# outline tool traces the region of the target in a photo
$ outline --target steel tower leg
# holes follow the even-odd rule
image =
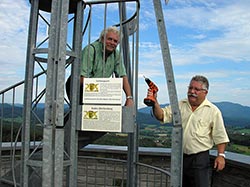
[[[75,76],[72,86],[78,94],[79,87],[76,76],[78,75],[81,52],[83,12],[82,0],[30,0],[31,6],[29,32],[27,49],[25,81],[24,100],[24,120],[22,132],[22,162],[20,174],[20,186],[25,187],[32,186],[31,182],[31,170],[36,170],[36,176],[40,175],[38,183],[45,187],[58,187],[63,186],[64,176],[64,169],[66,166],[66,182],[67,186],[77,186],[77,149],[78,151],[76,129],[77,123],[80,124],[79,111],[77,104],[78,96],[73,94],[71,99],[76,101],[72,106],[70,117],[71,123],[65,133],[64,114],[64,102],[65,68],[67,64],[72,63],[72,71]],[[34,74],[35,64],[40,60],[47,64],[46,75],[46,83],[44,121],[42,125],[43,131],[42,150],[33,157],[34,153],[31,154],[30,145],[30,129],[32,125],[32,100],[36,100],[33,95]],[[48,43],[48,48],[42,48],[43,45],[37,43],[38,22],[40,15],[49,28]],[[74,23],[72,48],[67,44],[68,18],[71,13],[75,14],[73,17]],[[40,10],[45,11],[50,13],[50,23],[41,16]],[[67,138],[67,143],[65,143],[65,134]]]
[[[138,160],[138,147],[137,143],[138,137],[133,135],[137,135],[137,129],[135,128],[133,133],[128,133],[128,141],[127,164],[127,187],[135,187],[136,185],[137,179],[136,164],[135,164]],[[131,63],[129,55],[130,55],[129,40],[128,25],[123,25],[125,26],[122,26],[123,35],[122,39],[123,51],[123,56],[125,64],[127,71],[127,76],[128,76],[131,87],[131,89],[133,89],[132,72],[131,67]],[[127,19],[126,16],[126,3],[124,2],[120,4],[121,20],[121,22]],[[132,92],[133,94],[133,90],[131,90]]]
[[[170,53],[165,25],[164,18],[162,10],[161,1],[159,0],[153,0],[157,24],[161,47],[163,60],[165,71],[166,76],[169,95],[171,107],[172,107],[173,117],[172,143],[171,158],[171,187],[181,187],[182,185],[182,152],[183,154],[182,147],[182,130],[181,117],[178,105],[177,95],[174,78]]]
[[[26,63],[25,83],[24,88],[24,112],[23,110],[24,115],[22,131],[22,147],[21,160],[22,160],[20,176],[20,183],[22,187],[28,187],[28,174],[29,176],[28,167],[28,162],[30,150],[30,131],[31,119],[31,115],[33,88],[34,63],[33,46],[36,46],[37,29],[39,8],[37,0],[32,0],[31,3],[30,16],[30,20],[28,38],[27,46]]]
[[[49,33],[48,63],[47,69],[46,90],[45,102],[44,129],[43,143],[42,176],[42,187],[49,187],[62,186],[63,178],[63,163],[64,131],[63,127],[64,125],[64,85],[65,75],[66,53],[66,45],[68,21],[68,14],[69,0],[63,0],[59,1],[57,0],[53,0],[51,6],[51,23]]]
[[[73,41],[73,50],[76,55],[76,57],[72,63],[71,73],[72,81],[72,90],[75,90],[71,94],[72,96],[71,101],[71,106],[70,121],[69,119],[70,126],[66,126],[65,132],[66,136],[65,146],[71,159],[71,164],[66,170],[66,186],[71,187],[77,187],[77,180],[78,152],[78,138],[77,129],[80,129],[81,119],[81,107],[79,104],[80,92],[79,83],[80,85],[79,78],[81,61],[82,41],[83,14],[83,5],[81,0],[78,0],[76,7],[74,22]]]
[[[137,88],[138,74],[138,66],[137,68],[138,63],[138,59],[133,59],[130,58],[131,53],[134,57],[138,58],[138,39],[136,42],[136,46],[132,48],[132,51],[130,51],[129,39],[129,35],[131,34],[129,31],[129,26],[130,25],[126,24],[121,27],[123,32],[122,43],[123,56],[124,62],[127,70],[127,74],[131,86],[131,90],[134,96],[135,106],[134,110],[138,109],[137,108],[137,93],[139,92],[132,90]],[[139,159],[138,152],[138,136],[139,128],[135,122],[134,123],[134,129],[133,133],[128,133],[128,138],[127,167],[127,187],[135,187],[137,186],[137,182],[138,176],[137,167],[136,163],[137,163]],[[133,20],[130,26],[132,25],[137,28],[132,32],[134,36],[134,33],[137,40],[139,37],[138,32],[139,34],[139,9],[137,9],[137,18]],[[120,13],[121,17],[120,22],[122,22],[127,19],[126,14],[126,2],[122,2],[121,4],[120,2]],[[130,62],[134,60],[135,60],[136,64],[136,65],[131,64],[132,63]],[[136,75],[133,74],[137,73]],[[136,54],[133,53],[135,52]]]

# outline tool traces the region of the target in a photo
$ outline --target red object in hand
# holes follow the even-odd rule
[[[153,106],[155,104],[156,100],[154,96],[157,91],[158,93],[158,88],[150,79],[146,78],[145,79],[146,83],[148,84],[149,88],[152,92],[154,94],[148,94],[146,98],[144,98],[144,104],[146,104],[148,106]]]

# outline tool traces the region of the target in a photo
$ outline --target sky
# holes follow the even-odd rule
[[[207,77],[210,83],[210,87],[208,95],[208,99],[213,102],[219,102],[226,101],[240,104],[244,106],[250,106],[250,23],[249,0],[169,0],[169,2],[161,1],[163,9],[170,52],[178,99],[186,98],[187,87],[192,76],[197,75],[203,75]],[[25,73],[27,43],[30,9],[30,4],[28,0],[0,0],[0,62],[0,91],[24,79]],[[163,63],[153,4],[150,0],[140,0],[139,40],[138,107],[145,107],[143,100],[147,92],[147,86],[144,80],[143,75],[149,78],[159,87],[158,98],[159,102],[163,104],[169,103],[169,98],[166,81],[166,76]],[[97,23],[98,19],[101,24],[93,24],[93,31],[92,38],[97,38],[99,30],[103,27],[103,10],[99,7],[92,11]],[[112,5],[108,7],[108,24],[112,24],[116,23],[115,9]],[[135,7],[133,3],[129,3],[127,7],[128,17],[134,13]],[[38,38],[44,37],[47,31],[45,27],[41,25]]]

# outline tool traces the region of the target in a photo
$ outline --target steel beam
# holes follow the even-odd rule
[[[173,121],[172,140],[171,163],[171,187],[181,187],[182,185],[182,131],[182,127],[181,116],[178,105],[177,93],[176,91],[175,82],[172,65],[169,46],[168,43],[167,33],[166,31],[164,18],[162,6],[160,0],[153,0],[156,18],[161,47],[164,66],[166,77],[166,79],[171,107],[173,115]]]

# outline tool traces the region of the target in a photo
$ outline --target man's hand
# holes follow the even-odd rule
[[[134,103],[132,98],[128,98],[130,99],[126,99],[125,106],[132,107],[134,106]]]
[[[147,97],[151,97],[152,95],[156,100],[157,96],[157,92],[155,92],[151,89],[149,88],[147,93]]]
[[[214,169],[216,169],[216,171],[220,171],[224,169],[225,165],[225,158],[222,156],[217,156],[214,163]]]

